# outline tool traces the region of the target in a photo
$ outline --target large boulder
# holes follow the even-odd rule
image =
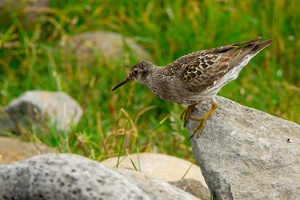
[[[137,174],[133,173],[116,171],[105,167],[101,164],[97,162],[81,156],[69,154],[46,154],[33,157],[32,158],[9,165],[4,165],[0,166],[0,189],[1,199],[41,199],[54,200],[61,199],[65,200],[72,199],[103,199],[110,200],[121,199],[119,200],[142,199],[148,200],[155,199],[173,200],[180,199],[198,199],[182,190],[165,182],[153,179],[141,174]]]
[[[191,140],[193,152],[196,158],[207,183],[211,191],[217,199],[247,199],[251,200],[260,199],[298,199],[300,196],[300,164],[299,160],[300,156],[300,125],[236,103],[228,99],[217,97],[217,101],[219,105],[218,109],[210,116],[206,123],[204,131],[198,139],[196,134]],[[203,116],[211,106],[207,104],[203,104],[199,110],[195,110],[192,114],[194,116]],[[190,120],[188,124],[190,133],[198,122]]]

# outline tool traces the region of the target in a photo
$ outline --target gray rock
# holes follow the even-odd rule
[[[105,61],[114,61],[114,63],[122,58],[123,58],[122,62],[127,61],[130,56],[134,57],[138,60],[151,60],[151,57],[147,51],[132,39],[121,35],[117,33],[109,32],[102,32],[89,32],[83,33],[76,35],[62,43],[62,57],[64,65],[67,65],[67,63],[72,63],[73,67],[75,65],[88,67],[93,66],[98,59]]]
[[[145,176],[141,177],[131,173],[119,172],[109,169],[97,162],[77,155],[67,154],[45,154],[9,165],[0,166],[0,199],[46,199],[50,200],[55,199],[62,200],[75,199],[104,199],[108,200],[123,199],[150,199],[148,200],[157,199],[196,199],[196,198],[180,189],[165,182],[149,178]]]
[[[210,191],[205,187],[203,185],[200,181],[190,178],[186,179],[184,179],[176,181],[169,181],[169,183],[175,186],[180,188],[185,191],[191,194],[200,199],[205,200],[210,200]]]
[[[29,0],[25,1],[19,0],[4,0],[0,1],[0,9],[2,9],[6,7],[9,9],[15,9],[23,7],[48,7],[49,5],[49,0]]]
[[[1,106],[0,109],[0,134],[2,135],[6,135],[7,132],[13,132],[17,134],[19,134],[19,132],[13,121],[11,119],[6,112]]]
[[[191,141],[193,152],[201,168],[202,172],[211,191],[215,195],[216,199],[279,199],[299,199],[300,195],[300,164],[299,160],[300,156],[300,126],[295,123],[287,121],[254,109],[246,107],[224,98],[218,96],[217,101],[219,105],[218,109],[209,117],[202,135],[197,139],[196,135]],[[200,111],[195,110],[191,115],[198,116],[202,116],[209,110],[208,104],[201,106]],[[190,133],[198,122],[191,120],[188,124]]]
[[[77,123],[82,115],[83,111],[76,101],[66,94],[62,92],[36,91],[27,91],[4,108],[6,112],[10,118],[15,123],[15,127],[19,129],[23,126],[27,126],[31,124],[38,126],[45,122],[43,121],[49,118],[50,124],[56,126],[58,132],[63,131],[67,131],[70,129],[70,125]],[[1,126],[0,130],[3,129]]]
[[[5,18],[9,17],[10,13],[13,12],[18,13],[19,17],[19,22],[23,23],[23,25],[28,26],[32,25],[33,23],[37,21],[37,19],[40,15],[45,13],[44,9],[41,8],[49,7],[50,1],[51,0],[25,0],[27,1],[21,0],[1,0],[0,3],[0,15],[2,18],[7,17]]]

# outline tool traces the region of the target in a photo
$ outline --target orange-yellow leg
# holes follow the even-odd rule
[[[180,116],[180,118],[184,120],[184,127],[186,127],[186,125],[190,117],[191,113],[196,107],[197,104],[194,104],[190,105],[186,108],[185,109]]]
[[[218,106],[218,104],[217,103],[213,103],[212,108],[207,112],[203,118],[198,118],[191,116],[189,118],[200,122],[197,125],[194,129],[191,136],[189,137],[192,138],[195,134],[197,131],[198,133],[197,139],[201,134],[204,128],[205,124],[205,123],[208,118],[214,111]]]

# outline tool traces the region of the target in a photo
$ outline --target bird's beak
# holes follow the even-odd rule
[[[120,87],[121,86],[127,83],[132,81],[133,80],[129,77],[131,76],[129,76],[127,77],[116,85],[112,90],[113,91]]]

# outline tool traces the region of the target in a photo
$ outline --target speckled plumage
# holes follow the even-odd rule
[[[185,124],[187,120],[189,120],[191,111],[196,107],[196,105],[204,101],[210,101],[213,103],[213,107],[205,117],[200,119],[193,117],[191,119],[203,121],[196,131],[200,130],[200,134],[204,127],[204,123],[207,118],[217,107],[215,97],[221,88],[229,82],[237,78],[240,71],[256,54],[271,43],[271,40],[260,42],[263,39],[260,37],[255,39],[248,41],[206,50],[202,50],[183,56],[164,67],[159,67],[148,61],[141,61],[133,66],[130,73],[127,78],[126,78],[114,87],[113,90],[130,81],[136,81],[146,85],[150,88],[150,90],[162,99],[182,104],[189,105],[189,107],[183,112]],[[192,135],[192,137],[195,133],[195,129]]]

